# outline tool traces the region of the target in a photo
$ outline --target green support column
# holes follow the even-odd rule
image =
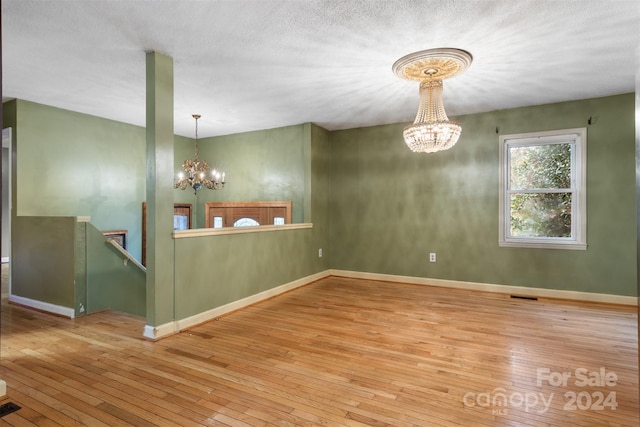
[[[148,52],[146,58],[146,142],[147,164],[146,191],[147,211],[146,264],[147,271],[146,280],[147,285],[146,306],[147,316],[144,336],[153,340],[174,332],[174,308],[175,302],[174,287],[174,242],[171,235],[173,230],[173,164],[174,160],[173,73],[173,59],[155,52]]]
[[[312,170],[311,166],[312,162],[312,124],[308,122],[303,125],[303,145],[304,167],[303,214],[303,222],[308,223],[312,222],[311,210],[312,190]]]

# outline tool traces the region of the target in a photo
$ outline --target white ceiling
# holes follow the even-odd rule
[[[398,58],[414,51],[442,47],[455,47],[470,51],[475,59],[466,72],[445,82],[445,105],[449,116],[631,92],[635,91],[636,51],[640,35],[640,2],[636,0],[496,0],[128,0],[2,0],[3,98],[18,98],[143,126],[145,122],[145,52],[153,50],[171,56],[174,61],[175,132],[193,138],[194,124],[191,114],[200,113],[199,136],[205,137],[312,122],[331,130],[412,121],[417,109],[419,84],[397,78],[390,68]]]

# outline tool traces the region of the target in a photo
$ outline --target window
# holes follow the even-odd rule
[[[184,203],[174,203],[174,230],[191,229],[191,219],[192,205]],[[147,207],[146,202],[142,202],[142,265],[146,265],[146,241],[147,219]]]
[[[188,218],[186,215],[178,214],[174,214],[174,224],[173,229],[176,230],[184,230],[188,229]]]
[[[244,227],[259,226],[260,224],[255,220],[251,218],[242,218],[240,219],[236,220],[232,227]]]
[[[512,247],[527,247],[561,249],[586,249],[586,128],[499,136],[500,147],[499,246]]]

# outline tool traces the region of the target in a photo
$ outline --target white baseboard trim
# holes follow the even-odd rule
[[[146,325],[143,334],[145,338],[156,340],[208,321],[229,313],[271,298],[329,276],[329,270],[326,270],[267,290],[244,298],[189,317],[164,324],[157,327]]]
[[[73,308],[66,307],[24,297],[12,295],[9,295],[9,302],[21,305],[42,311],[66,317],[73,319],[75,316],[75,312]]]
[[[271,298],[329,276],[335,276],[353,278],[442,287],[508,294],[531,297],[539,297],[638,306],[638,297],[560,290],[470,282],[415,277],[330,269],[276,287],[198,314],[182,319],[156,326],[145,325],[143,337],[153,340],[157,340],[240,309]]]
[[[517,286],[458,281],[415,277],[351,271],[343,270],[328,270],[330,276],[338,276],[352,278],[414,284],[490,292],[512,294],[520,296],[562,299],[615,304],[637,306],[638,304],[638,298],[633,296],[625,296],[577,291],[562,290]]]
[[[143,335],[144,337],[152,340],[156,340],[173,334],[177,332],[175,322],[170,322],[162,325],[156,326],[145,325]]]
[[[328,271],[324,271],[275,287],[259,293],[224,305],[177,321],[177,330],[180,331],[185,329],[214,319],[220,316],[240,309],[271,298],[329,276]]]

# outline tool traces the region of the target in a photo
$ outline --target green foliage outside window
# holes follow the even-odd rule
[[[512,237],[571,237],[572,225],[571,158],[572,144],[551,144],[510,147],[510,167],[509,174],[511,194],[510,207],[510,229]]]

